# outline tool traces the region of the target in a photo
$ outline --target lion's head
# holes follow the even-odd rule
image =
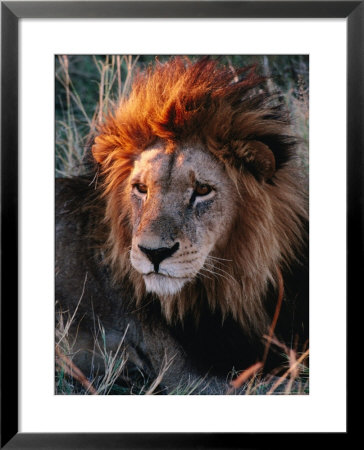
[[[137,76],[130,95],[104,123],[93,147],[93,154],[100,167],[103,184],[103,193],[107,201],[106,216],[110,229],[108,243],[109,259],[116,277],[129,277],[133,283],[137,300],[142,300],[147,291],[158,296],[167,319],[182,318],[191,309],[197,316],[200,302],[207,301],[212,310],[219,308],[224,316],[230,314],[248,330],[260,330],[266,326],[264,302],[269,286],[275,287],[279,270],[292,261],[302,240],[302,220],[305,216],[305,200],[291,161],[295,146],[287,117],[279,100],[267,94],[262,88],[264,80],[256,74],[255,67],[232,72],[206,57],[194,63],[179,57]]]

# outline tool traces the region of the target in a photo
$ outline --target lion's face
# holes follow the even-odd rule
[[[160,296],[172,295],[180,291],[187,282],[193,280],[199,272],[202,277],[209,277],[209,255],[216,247],[223,246],[227,239],[230,225],[235,215],[235,206],[236,202],[233,184],[226,174],[222,165],[210,154],[202,149],[187,145],[170,152],[161,145],[144,150],[136,161],[128,181],[127,193],[130,197],[133,232],[130,257],[133,267],[143,275],[147,291],[156,293]]]

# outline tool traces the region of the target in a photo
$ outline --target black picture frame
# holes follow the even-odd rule
[[[347,26],[347,202],[347,305],[355,301],[364,269],[363,258],[363,195],[364,103],[364,1],[196,1],[190,2],[170,1],[64,2],[27,2],[7,1],[1,3],[1,375],[1,448],[12,449],[58,449],[75,448],[80,449],[193,448],[255,448],[260,447],[271,448],[278,434],[228,433],[71,433],[66,434],[24,433],[18,432],[18,290],[18,59],[18,21],[22,18],[261,18],[347,18]],[[297,441],[297,437],[279,433],[279,446],[285,448]],[[349,432],[339,434],[335,439],[348,438]],[[299,442],[310,439],[310,433],[301,436]],[[320,445],[321,437],[315,434],[315,445]]]

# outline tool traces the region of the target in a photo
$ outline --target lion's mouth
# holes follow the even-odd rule
[[[151,272],[145,273],[142,275],[145,277],[153,276],[156,277],[173,279],[180,280],[186,280],[186,281],[190,279],[189,277],[182,277],[174,276],[169,274],[152,271]]]
[[[160,296],[167,296],[174,295],[180,292],[184,285],[192,279],[185,277],[176,277],[161,273],[150,272],[143,275],[145,285],[147,292],[152,292]]]

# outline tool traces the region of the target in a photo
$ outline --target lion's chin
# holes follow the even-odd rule
[[[188,278],[175,278],[162,275],[158,274],[149,274],[143,276],[147,292],[155,293],[159,296],[167,296],[174,295],[180,292],[182,288],[189,280]]]

